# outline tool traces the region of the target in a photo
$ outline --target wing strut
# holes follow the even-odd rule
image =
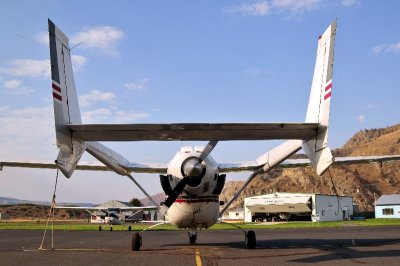
[[[158,209],[159,207],[159,203],[158,205],[155,201],[144,189],[133,177],[131,174],[127,174],[126,176],[135,183],[135,184],[147,197]]]
[[[295,140],[289,140],[279,145],[268,152],[259,157],[259,158],[256,160],[262,164],[250,175],[243,186],[238,191],[233,197],[220,212],[219,215],[221,218],[223,214],[233,202],[242,192],[254,178],[256,176],[259,174],[268,172],[274,167],[278,165],[283,161],[288,158],[295,153],[301,148],[301,141]]]
[[[222,216],[224,213],[237,198],[248,185],[254,178],[256,176],[259,174],[263,173],[263,170],[261,169],[254,171],[248,178],[245,183],[236,193],[219,213],[219,217],[223,217]]]

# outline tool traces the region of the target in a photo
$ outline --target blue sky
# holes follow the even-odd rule
[[[384,127],[398,123],[400,87],[400,22],[398,1],[328,0],[198,1],[8,1],[0,4],[1,45],[0,54],[0,160],[55,160],[58,151],[55,144],[48,48],[46,41],[48,17],[69,36],[73,48],[75,76],[84,123],[157,123],[180,122],[299,122],[304,121],[312,78],[318,37],[334,19],[339,19],[336,40],[329,144],[333,149],[342,146],[348,138],[361,129]],[[69,181],[62,177],[58,190],[58,201],[73,201],[102,202],[110,199],[129,200],[132,196],[142,197],[130,180],[112,173],[76,172]],[[0,196],[40,200],[50,200],[55,177],[55,171],[27,169],[4,169],[0,174]],[[132,161],[167,163],[181,146],[206,144],[189,142],[139,142],[135,143],[105,143]],[[220,142],[212,155],[219,162],[251,160],[276,145],[276,141]],[[156,175],[136,175],[151,194],[162,191]],[[232,179],[246,178],[246,175],[231,175]],[[86,155],[83,160],[89,161],[94,159]]]

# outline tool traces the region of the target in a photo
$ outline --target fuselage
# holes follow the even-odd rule
[[[189,182],[185,187],[183,191],[178,197],[168,210],[167,215],[171,224],[179,228],[191,229],[204,228],[208,228],[217,222],[219,217],[219,197],[225,181],[225,176],[218,173],[218,166],[210,155],[202,163],[198,170],[198,176]],[[185,175],[185,166],[190,164],[197,159],[201,152],[202,148],[183,147],[175,156],[169,164],[167,174],[161,182],[164,190],[166,193],[175,187],[178,183]]]

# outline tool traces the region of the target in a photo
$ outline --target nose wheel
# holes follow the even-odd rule
[[[189,243],[193,245],[194,244],[196,244],[197,236],[197,232],[188,232],[189,242]]]

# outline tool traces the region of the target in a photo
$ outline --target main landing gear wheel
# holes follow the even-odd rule
[[[246,240],[245,242],[248,248],[250,249],[254,249],[256,246],[256,236],[254,231],[252,230],[251,230],[246,233]]]
[[[197,233],[192,233],[188,232],[188,235],[190,244],[196,244],[197,237]]]
[[[131,245],[132,251],[139,251],[142,244],[142,238],[140,234],[136,232],[137,233],[132,234],[132,241]]]

